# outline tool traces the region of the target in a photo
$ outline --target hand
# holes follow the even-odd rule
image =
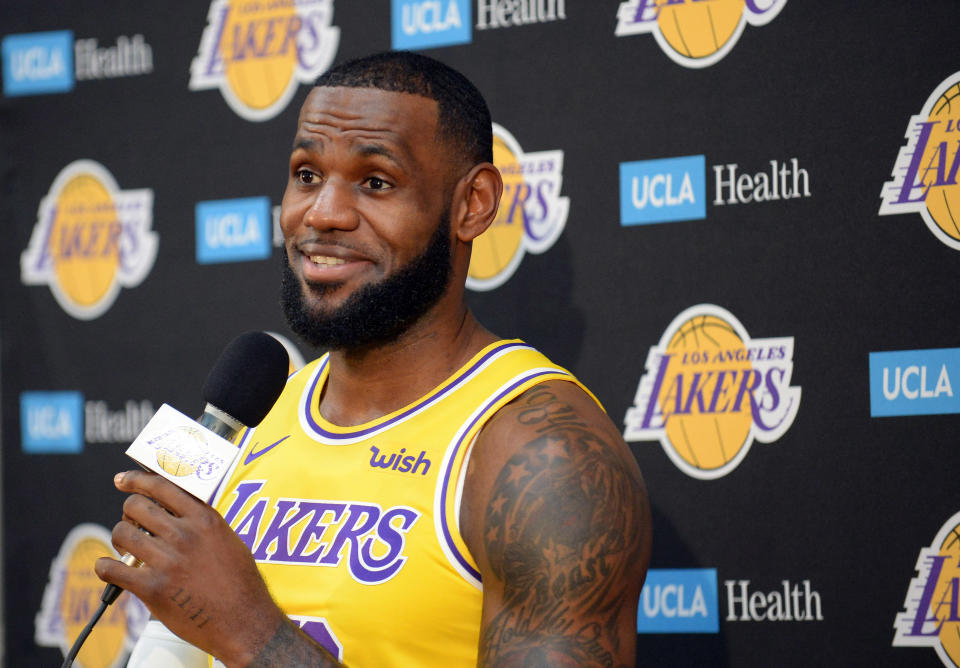
[[[132,592],[172,631],[185,640],[221,659],[226,664],[247,665],[287,619],[270,596],[248,549],[215,510],[156,474],[139,471],[128,471],[117,475],[114,480],[117,490],[131,493],[123,505],[123,520],[114,527],[111,542],[120,553],[129,552],[144,563],[140,568],[133,568],[111,558],[100,558],[94,570],[101,579]]]

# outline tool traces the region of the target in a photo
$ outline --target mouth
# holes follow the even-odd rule
[[[296,248],[296,255],[292,254],[292,258],[299,257],[300,272],[306,281],[320,283],[342,283],[370,269],[373,263],[371,259],[356,251],[345,247],[326,244],[322,247],[318,244],[306,244]]]
[[[336,266],[346,264],[346,260],[342,258],[322,255],[307,255],[307,257],[312,263],[322,267],[329,266]]]

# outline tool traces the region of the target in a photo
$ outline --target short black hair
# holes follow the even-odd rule
[[[394,51],[375,54],[351,60],[334,67],[316,79],[314,86],[332,87],[375,88],[386,91],[416,94],[434,100],[438,106],[437,133],[439,139],[447,142],[461,153],[460,157],[474,164],[493,161],[491,116],[487,104],[479,90],[461,73],[433,58],[407,51]]]

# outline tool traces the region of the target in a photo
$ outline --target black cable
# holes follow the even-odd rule
[[[90,621],[78,636],[73,646],[66,656],[61,668],[70,668],[84,642],[109,605],[107,601],[102,601],[98,609],[95,613]]]

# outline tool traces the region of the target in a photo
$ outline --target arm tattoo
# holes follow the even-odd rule
[[[334,657],[291,623],[283,622],[278,628],[275,634],[261,650],[247,668],[287,668],[291,666],[306,668],[332,668],[342,666]]]
[[[578,420],[574,410],[544,388],[527,394],[516,419],[541,435],[523,446],[509,459],[495,482],[485,517],[483,540],[492,571],[504,585],[502,609],[487,623],[481,642],[481,657],[485,665],[562,666],[615,666],[618,653],[619,621],[637,601],[624,601],[623,588],[642,552],[643,493],[637,477],[601,433]]]

